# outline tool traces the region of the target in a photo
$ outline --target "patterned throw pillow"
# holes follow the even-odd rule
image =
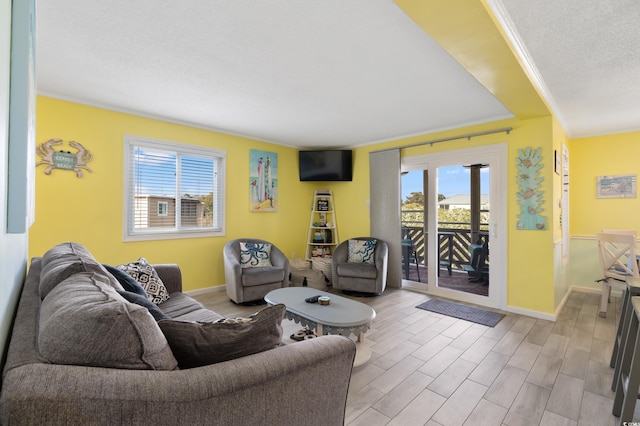
[[[157,305],[169,299],[169,294],[164,284],[153,267],[149,264],[145,258],[139,258],[138,260],[127,264],[119,265],[116,267],[124,271],[137,281],[145,290],[150,301]]]
[[[263,267],[272,266],[270,259],[271,244],[267,243],[248,243],[240,242],[240,263],[242,268]]]
[[[375,251],[376,244],[376,240],[348,240],[348,256],[347,261],[351,263],[374,263],[375,259],[374,255]]]

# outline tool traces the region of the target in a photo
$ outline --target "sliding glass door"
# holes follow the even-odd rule
[[[414,270],[421,273],[418,286],[426,284],[428,293],[492,307],[504,307],[506,290],[506,144],[497,144],[482,147],[404,158],[402,162],[403,178],[403,248],[408,243],[412,243],[413,252],[407,251],[409,263],[403,254],[405,278],[415,282],[416,274]],[[415,194],[409,198],[406,193],[411,177],[423,173],[423,214],[419,215],[419,203],[408,203],[421,198]]]

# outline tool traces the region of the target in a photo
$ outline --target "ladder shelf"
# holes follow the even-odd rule
[[[332,191],[328,190],[316,190],[314,194],[311,212],[308,236],[306,246],[306,252],[305,259],[311,261],[315,259],[330,259],[338,243],[336,220],[334,203]]]

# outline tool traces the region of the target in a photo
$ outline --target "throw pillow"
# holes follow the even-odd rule
[[[117,281],[121,284],[125,291],[134,293],[142,296],[146,298],[148,297],[147,293],[141,285],[132,277],[128,274],[122,270],[116,267],[107,264],[103,264],[103,266],[109,273],[115,277]]]
[[[131,303],[145,307],[157,322],[161,320],[167,320],[172,318],[167,315],[156,305],[149,300],[146,295],[142,295],[128,291],[121,291],[117,290],[117,293],[121,295],[124,299]]]
[[[272,266],[270,259],[271,244],[267,243],[250,243],[240,242],[240,263],[242,268],[257,267],[263,267]]]
[[[375,254],[376,240],[348,240],[348,256],[347,261],[351,263],[375,263]]]
[[[248,322],[235,321],[230,323],[224,322],[217,322],[205,323],[168,320],[159,321],[158,324],[166,337],[181,369],[192,368],[225,361],[272,349],[278,346],[281,342],[283,332],[281,324],[285,311],[285,305],[277,304],[266,308],[254,314]]]
[[[159,304],[169,299],[169,294],[164,284],[153,267],[148,263],[146,259],[141,257],[136,261],[116,266],[120,269],[124,271],[138,282],[146,292],[150,301],[156,304]]]

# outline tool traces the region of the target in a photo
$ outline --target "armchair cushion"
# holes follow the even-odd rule
[[[373,264],[375,261],[375,255],[376,240],[361,240],[350,239],[348,242],[348,257],[347,261],[351,263],[368,263]]]
[[[285,273],[283,268],[270,266],[271,267],[263,267],[247,268],[243,271],[242,278],[242,286],[248,286],[263,285],[266,283],[273,283],[285,280]]]
[[[337,265],[337,272],[339,276],[344,277],[350,277],[372,279],[376,279],[377,275],[377,269],[374,263],[342,263]]]
[[[206,323],[165,320],[158,323],[168,341],[181,369],[192,368],[225,361],[253,354],[274,348],[281,343],[282,335],[282,328],[281,324],[285,311],[285,305],[280,304],[267,307],[251,316],[249,321],[229,321],[221,320],[217,322]]]
[[[271,249],[271,243],[254,243],[240,242],[240,263],[242,268],[266,267],[273,266],[270,259]]]

